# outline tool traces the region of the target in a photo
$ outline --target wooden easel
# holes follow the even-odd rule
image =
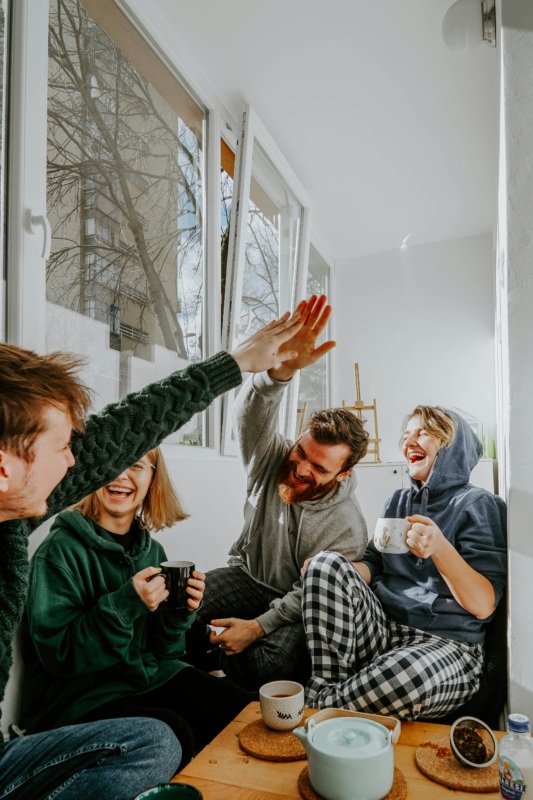
[[[359,463],[364,463],[368,457],[372,463],[381,463],[379,451],[379,446],[380,440],[378,432],[377,407],[375,398],[372,404],[366,404],[362,401],[361,396],[359,372],[359,366],[356,362],[354,365],[355,371],[356,399],[353,406],[348,406],[342,400],[342,406],[356,415],[360,421],[364,421],[363,415],[363,411],[372,411],[374,416],[374,437],[369,439],[369,446],[364,460]]]
[[[302,406],[297,409],[297,438],[304,432],[307,414],[308,402],[304,401]]]

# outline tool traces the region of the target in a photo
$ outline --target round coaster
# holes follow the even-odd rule
[[[449,738],[443,736],[434,738],[419,745],[415,753],[415,762],[422,773],[432,780],[451,789],[473,792],[495,792],[499,790],[499,777],[497,761],[487,767],[476,768],[465,767],[456,759],[451,750]]]
[[[407,796],[407,784],[404,776],[400,769],[395,767],[392,787],[388,794],[385,796],[384,800],[404,800]],[[309,779],[308,767],[306,766],[300,773],[298,781],[298,789],[303,800],[322,800],[322,797],[313,788]]]
[[[304,746],[291,731],[276,731],[268,728],[262,720],[257,720],[244,727],[239,735],[239,742],[242,749],[248,754],[260,759],[271,761],[284,762],[298,760],[306,758],[306,752]]]

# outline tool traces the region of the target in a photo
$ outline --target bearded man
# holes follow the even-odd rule
[[[355,494],[356,479],[352,468],[367,452],[368,436],[360,420],[344,408],[314,412],[305,431],[294,444],[277,432],[279,410],[285,388],[296,372],[314,363],[336,345],[331,340],[316,348],[316,342],[332,313],[325,296],[309,300],[303,326],[283,347],[298,351],[298,357],[248,379],[237,396],[235,414],[235,430],[247,479],[247,496],[244,512],[245,523],[240,537],[230,549],[228,566],[207,572],[204,600],[187,640],[187,659],[196,666],[208,670],[221,669],[234,681],[252,690],[273,679],[290,678],[305,683],[310,675],[310,663],[301,615],[301,569],[305,560],[322,550],[332,550],[344,554],[351,562],[361,558],[367,542],[366,524]],[[207,624],[224,628],[222,632],[209,631]]]

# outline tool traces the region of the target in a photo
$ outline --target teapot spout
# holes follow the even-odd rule
[[[293,734],[297,736],[304,746],[307,753],[308,751],[308,741],[306,729],[304,725],[302,725],[292,730]]]

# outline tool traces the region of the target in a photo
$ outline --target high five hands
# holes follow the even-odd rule
[[[327,298],[323,295],[318,298],[314,295],[306,301],[301,301],[292,315],[288,312],[262,329],[238,346],[232,353],[242,372],[259,372],[268,370],[271,376],[276,380],[288,381],[296,371],[316,362],[323,355],[335,346],[335,342],[328,342],[315,349],[316,340],[326,325],[331,313],[331,307],[327,304]]]
[[[328,341],[316,348],[316,341],[328,323],[332,310],[325,295],[318,296],[313,295],[306,301],[302,301],[297,307],[295,313],[299,313],[302,324],[294,332],[293,336],[285,341],[280,348],[280,352],[283,357],[269,370],[269,374],[274,380],[283,381],[290,380],[297,371],[316,363],[319,359],[336,346],[336,341]],[[297,356],[285,358],[288,351],[297,351]]]

